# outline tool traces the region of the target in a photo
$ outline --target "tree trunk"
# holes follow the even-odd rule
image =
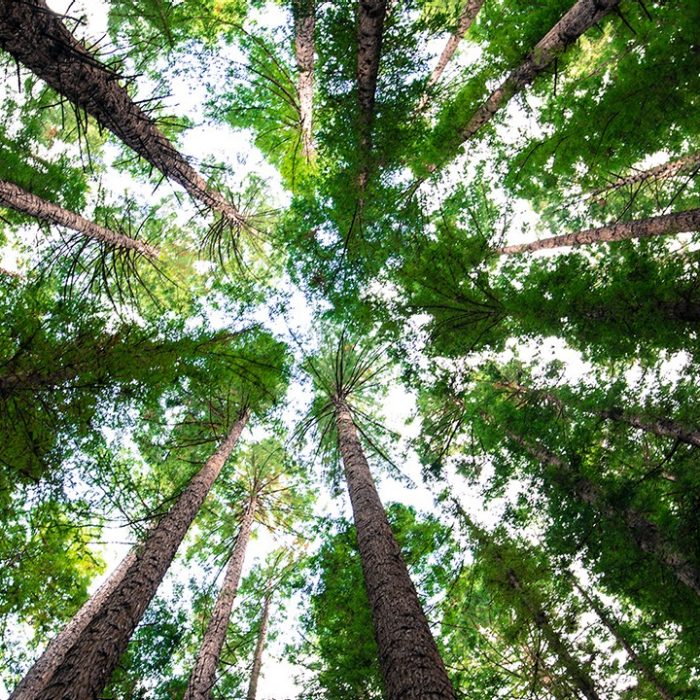
[[[489,549],[503,570],[507,585],[515,592],[535,624],[542,633],[549,647],[566,670],[570,679],[588,700],[600,700],[593,681],[590,676],[570,652],[568,645],[554,627],[547,613],[540,604],[533,600],[531,594],[522,583],[515,570],[505,561],[497,543],[481,528],[475,524],[456,499],[452,498],[452,501],[471,535],[480,545],[485,550]]]
[[[571,489],[578,499],[587,504],[606,518],[623,522],[633,539],[641,550],[655,557],[672,571],[678,581],[692,590],[696,595],[700,596],[700,574],[695,566],[664,537],[657,526],[633,508],[628,507],[621,511],[610,504],[601,488],[580,474],[563,460],[543,447],[532,445],[520,436],[506,429],[507,436],[519,445],[531,456],[552,470],[553,479],[566,489]]]
[[[228,563],[223,583],[218,596],[197,657],[183,700],[209,700],[216,680],[216,675],[234,601],[237,591],[245,558],[245,554],[254,521],[257,504],[257,494],[252,494],[246,507],[231,557]]]
[[[621,409],[610,409],[600,412],[601,417],[615,421],[625,423],[637,429],[663,437],[667,437],[672,438],[680,442],[691,445],[695,447],[700,447],[700,431],[689,429],[680,423],[674,420],[662,418],[654,420],[649,420],[637,415],[624,413]]]
[[[662,437],[667,437],[695,447],[700,447],[700,431],[691,429],[676,420],[665,418],[649,418],[635,414],[625,412],[618,407],[602,410],[591,409],[575,405],[579,410],[605,419],[623,423],[640,430]],[[532,389],[512,381],[493,382],[496,388],[503,389],[520,397],[525,397],[533,401],[543,401],[552,405],[563,412],[566,407],[566,403],[556,395],[548,391]]]
[[[257,689],[262,663],[262,657],[266,639],[267,627],[269,616],[269,611],[272,594],[269,591],[265,596],[259,632],[255,652],[251,676],[246,696],[246,700],[256,700],[257,694]]]
[[[528,243],[513,245],[495,249],[495,253],[499,255],[508,255],[569,246],[577,246],[626,240],[697,231],[700,227],[700,209],[694,209],[688,211],[609,225],[598,228],[585,230],[574,233],[551,237]]]
[[[295,53],[298,71],[298,82],[297,86],[301,129],[303,154],[307,161],[311,161],[315,154],[313,139],[313,102],[314,80],[314,60],[315,46],[314,42],[315,20],[315,0],[294,0],[293,7],[295,34]]]
[[[360,134],[362,147],[369,150],[371,146],[371,127],[374,115],[375,98],[386,9],[386,0],[360,0],[358,11],[358,50],[357,73],[358,97],[360,112]]]
[[[385,684],[387,700],[423,700],[440,698],[454,700],[455,695],[404,561],[389,524],[366,460],[349,407],[343,398],[336,397],[334,401],[339,445],[352,507],[363,573],[379,651],[379,659]]]
[[[541,631],[549,647],[555,654],[561,663],[565,667],[570,678],[582,694],[589,700],[601,700],[596,690],[592,679],[577,660],[571,654],[567,644],[553,626],[546,611],[540,606],[533,602],[513,568],[506,572],[508,584],[518,595],[537,626]]]
[[[33,695],[33,700],[94,700],[105,686],[125,649],[132,634],[156,591],[189,527],[199,510],[221,469],[233,450],[247,421],[247,410],[234,425],[225,440],[188,484],[171,509],[151,532],[136,554],[137,558],[68,651],[40,692]]]
[[[594,595],[586,591],[578,582],[574,576],[568,576],[576,589],[593,610],[618,643],[625,651],[631,662],[640,673],[654,688],[660,697],[664,700],[673,700],[673,695],[650,666],[641,659],[625,636],[617,623]]]
[[[54,224],[68,228],[86,237],[119,249],[134,251],[140,255],[153,259],[158,257],[160,251],[152,246],[92,222],[79,215],[38,197],[9,182],[0,180],[0,206],[5,206],[38,219],[47,223]]]
[[[458,130],[460,144],[474,136],[512,96],[519,92],[528,85],[547,68],[572,44],[586,31],[600,20],[619,4],[620,0],[578,0],[569,10],[538,43],[530,54],[487,99],[477,110],[466,125]]]
[[[67,652],[80,637],[87,626],[99,612],[107,599],[121,583],[127,571],[137,559],[136,552],[131,550],[109,577],[103,583],[89,600],[85,603],[61,632],[51,640],[42,654],[34,664],[7,700],[34,700],[43,689],[57,668],[62,664]]]
[[[239,227],[245,224],[243,216],[217,192],[209,189],[205,181],[177,150],[141,108],[131,99],[118,74],[100,62],[75,39],[56,13],[49,8],[44,0],[6,0],[0,4],[0,47],[28,68],[58,93],[92,116],[103,127],[109,130],[165,176],[181,185],[191,196],[222,215],[230,225]]]
[[[483,4],[484,0],[467,0],[461,13],[456,31],[449,38],[426,84],[426,91],[420,101],[418,106],[419,112],[424,109],[429,99],[429,92],[432,87],[437,84],[447,66],[453,58],[458,46],[476,17]]]
[[[596,189],[589,195],[588,199],[596,199],[602,194],[620,189],[624,187],[640,184],[649,180],[657,181],[668,179],[685,174],[691,173],[700,166],[700,153],[694,153],[659,165],[644,171],[637,171],[630,175],[616,178],[606,186]]]

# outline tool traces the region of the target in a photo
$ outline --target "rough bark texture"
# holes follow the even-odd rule
[[[459,141],[463,142],[474,136],[510,98],[528,85],[554,62],[555,58],[562,53],[586,31],[600,20],[619,4],[620,0],[578,0],[571,8],[537,44],[534,49],[518,68],[517,67],[477,110],[466,125],[458,130]]]
[[[483,4],[484,0],[467,0],[461,13],[456,31],[449,38],[426,84],[426,92],[419,103],[418,108],[420,110],[424,109],[429,99],[428,91],[439,81],[447,66],[453,58],[458,46],[476,17]]]
[[[295,53],[298,71],[298,81],[297,85],[303,154],[307,160],[313,159],[315,152],[313,142],[313,101],[314,79],[314,62],[315,0],[296,0],[293,4],[295,35]]]
[[[700,167],[700,153],[695,153],[657,166],[644,171],[637,171],[625,177],[618,177],[607,185],[592,192],[589,197],[594,199],[605,193],[609,192],[629,186],[642,184],[648,180],[657,181],[667,179],[686,174],[690,174],[695,170]]]
[[[247,412],[234,425],[229,434],[217,450],[188,484],[171,509],[160,521],[137,552],[137,560],[131,565],[119,584],[107,599],[65,655],[63,660],[41,691],[32,700],[95,700],[109,679],[128,643],[131,636],[157,589],[192,521],[198,512],[221,469],[234,448],[247,421]]]
[[[632,664],[656,691],[663,700],[673,700],[674,696],[652,669],[637,653],[616,622],[595,596],[587,592],[572,575],[570,579],[576,589],[590,606],[617,642],[625,651]]]
[[[528,243],[508,246],[496,249],[494,252],[500,255],[508,255],[567,246],[577,246],[603,243],[697,231],[700,227],[700,209],[695,209],[684,212],[664,215],[606,226],[548,238]]]
[[[137,559],[136,554],[133,550],[126,556],[115,570],[93,595],[80,609],[62,631],[50,641],[42,655],[34,664],[10,696],[9,700],[33,700],[43,690],[51,676],[62,663],[68,651],[78,639],[87,626],[100,610],[107,599],[114,591],[122,581],[127,571]]]
[[[184,158],[144,112],[130,97],[126,89],[120,84],[118,75],[101,63],[76,40],[62,22],[61,17],[47,7],[45,0],[4,0],[0,5],[0,46],[44,81],[57,92],[85,111],[168,178],[178,183],[193,197],[220,214],[234,226],[245,225],[242,215],[218,193],[208,188],[204,179]]]
[[[610,504],[601,488],[580,474],[562,459],[540,446],[531,444],[523,438],[510,431],[506,431],[508,437],[522,447],[526,452],[551,470],[553,479],[565,488],[571,489],[576,497],[610,520],[623,522],[633,539],[641,550],[655,557],[672,571],[679,582],[691,589],[696,595],[700,596],[700,572],[675,546],[663,536],[658,527],[633,508],[629,507],[619,510]]]
[[[700,447],[700,431],[690,429],[676,421],[669,419],[663,419],[649,420],[639,416],[625,413],[619,409],[609,409],[600,413],[601,416],[610,420],[625,423],[637,429],[663,437],[668,437],[689,445]]]
[[[526,585],[522,583],[517,573],[505,560],[496,542],[481,528],[475,524],[456,499],[451,499],[471,535],[483,549],[489,549],[495,558],[503,568],[503,572],[507,584],[517,595],[546,640],[549,648],[556,656],[567,672],[569,677],[588,700],[600,700],[593,681],[589,675],[569,650],[569,646],[554,627],[547,612],[534,600]]]
[[[399,548],[394,537],[368,466],[349,408],[342,398],[335,400],[335,414],[340,449],[356,527],[359,552],[378,645],[380,665],[384,678],[387,700],[421,700],[454,699],[455,695]]]
[[[265,645],[271,598],[271,592],[265,596],[261,620],[261,624],[257,640],[251,676],[246,696],[246,700],[256,700],[257,694],[257,688],[261,670],[262,662],[262,657]]]
[[[552,624],[546,611],[540,606],[534,603],[514,570],[510,568],[507,572],[507,580],[510,587],[516,592],[546,640],[549,647],[555,654],[561,663],[565,667],[570,678],[582,694],[589,700],[601,700],[601,699],[590,676],[570,652],[567,644]]]
[[[113,247],[133,251],[149,258],[157,258],[159,253],[157,248],[119,233],[88,220],[81,216],[43,199],[9,182],[0,180],[0,205],[31,216],[47,223],[59,225],[75,231],[88,238],[105,243]]]
[[[183,700],[209,700],[216,680],[216,675],[233,605],[237,592],[245,557],[245,553],[253,525],[257,503],[256,495],[252,494],[243,516],[232,554],[227,566],[223,583],[218,596],[199,651]]]
[[[675,420],[663,418],[651,419],[634,414],[624,412],[621,408],[614,408],[603,410],[586,409],[578,406],[579,410],[610,420],[627,424],[637,429],[663,437],[668,437],[689,445],[700,447],[700,431],[691,429]],[[534,390],[512,381],[494,382],[495,387],[535,401],[544,401],[556,407],[560,411],[564,411],[566,407],[564,402],[556,395],[548,391]]]

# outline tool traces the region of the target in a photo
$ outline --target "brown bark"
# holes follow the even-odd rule
[[[77,232],[86,237],[109,245],[116,248],[134,251],[139,254],[152,259],[158,257],[160,251],[152,246],[92,222],[77,214],[45,200],[9,182],[0,180],[0,206],[5,206],[48,223],[65,227]]]
[[[574,576],[569,577],[576,589],[590,606],[617,642],[625,651],[632,664],[654,689],[663,700],[673,700],[673,695],[654,671],[637,653],[622,631],[619,625],[605,609],[599,600],[592,594],[586,591],[578,582]]]
[[[700,431],[691,429],[679,422],[672,419],[664,418],[651,419],[643,416],[625,412],[619,408],[600,410],[588,409],[584,407],[583,411],[612,421],[624,423],[640,430],[662,437],[667,437],[695,447],[700,447]],[[520,396],[529,396],[535,400],[542,400],[556,407],[562,412],[565,408],[565,403],[557,396],[551,392],[531,389],[512,381],[505,382],[495,382],[494,386],[501,388]]]
[[[75,39],[56,13],[49,9],[45,0],[7,0],[0,4],[0,46],[55,90],[90,115],[103,127],[109,130],[165,176],[181,185],[191,196],[222,215],[231,225],[242,226],[246,222],[238,210],[218,193],[210,189],[204,179],[185,159],[148,116],[130,97],[125,87],[120,84],[118,75],[96,59],[80,42]]]
[[[533,621],[541,631],[550,649],[557,657],[562,665],[566,670],[570,679],[588,700],[600,700],[594,683],[590,676],[569,651],[569,646],[554,627],[548,614],[540,604],[534,600],[532,594],[522,582],[516,571],[506,562],[496,542],[481,528],[475,524],[456,499],[451,499],[472,537],[477,540],[483,549],[489,549],[495,558],[503,568],[506,584],[515,592]]]
[[[257,694],[257,690],[262,664],[262,659],[266,638],[267,628],[269,617],[269,611],[272,594],[268,592],[265,597],[261,619],[260,628],[258,635],[249,685],[247,691],[246,700],[256,700]]]
[[[455,695],[399,548],[388,521],[365,457],[350,410],[344,398],[336,397],[334,401],[338,440],[354,517],[359,551],[379,652],[379,659],[385,684],[387,700],[422,700],[443,698],[453,700]]]
[[[43,689],[57,668],[62,664],[67,652],[80,637],[87,626],[99,612],[107,599],[116,589],[122,581],[127,571],[137,559],[136,554],[133,550],[126,556],[115,570],[93,595],[80,609],[62,631],[50,641],[43,653],[31,668],[10,696],[9,700],[34,700]]]
[[[419,111],[423,110],[428,102],[430,89],[438,83],[447,66],[453,58],[459,44],[472,24],[483,4],[484,0],[467,0],[460,16],[457,28],[449,38],[440,56],[436,65],[430,75],[426,85],[426,91],[419,103],[418,107]]]
[[[528,85],[547,68],[572,44],[586,31],[599,21],[619,4],[620,0],[578,0],[542,39],[538,43],[530,54],[519,67],[512,71],[504,81],[477,110],[466,125],[458,130],[459,141],[462,143],[475,135],[513,95],[519,92]]]
[[[543,239],[529,243],[513,245],[495,249],[495,253],[499,255],[508,255],[569,246],[576,246],[614,242],[633,239],[675,234],[683,232],[693,232],[700,229],[700,209],[694,209],[688,211],[619,223]]]
[[[295,53],[298,71],[298,84],[297,84],[303,155],[309,161],[313,159],[315,152],[313,141],[313,101],[314,79],[314,60],[315,46],[314,42],[315,20],[315,0],[294,0],[293,6],[295,33]]]
[[[257,503],[257,495],[252,493],[243,516],[232,554],[227,566],[225,576],[201,645],[183,700],[209,700],[216,680],[216,674],[227,631],[233,605],[237,592],[245,557],[245,553],[253,525]]]
[[[695,170],[700,167],[700,153],[694,153],[659,165],[644,171],[637,171],[627,176],[617,178],[605,186],[597,189],[588,196],[594,199],[605,193],[617,190],[627,186],[638,185],[649,180],[656,181],[668,179],[678,176],[691,173]]]
[[[122,579],[65,655],[59,666],[40,692],[33,696],[33,700],[94,700],[105,686],[125,649],[132,634],[156,591],[189,527],[204,501],[221,469],[233,450],[247,421],[247,411],[232,427],[228,436],[189,483],[170,510],[151,532],[136,554],[137,560],[129,568]]]
[[[531,456],[550,469],[554,481],[571,490],[578,499],[587,504],[606,518],[613,521],[622,521],[633,539],[641,550],[653,556],[661,563],[670,569],[678,581],[692,590],[696,595],[700,596],[700,573],[684,554],[678,551],[675,546],[663,536],[658,527],[633,508],[629,507],[619,510],[610,504],[601,488],[579,473],[562,459],[544,448],[530,443],[520,436],[507,430],[506,435],[519,445]]]
[[[569,676],[581,693],[589,700],[601,700],[590,676],[570,652],[567,644],[552,624],[548,614],[542,607],[532,601],[530,596],[513,569],[506,571],[508,584],[518,595],[528,612],[546,640],[549,647],[566,669]]]
[[[386,13],[386,0],[359,0],[358,15],[358,51],[357,72],[358,100],[360,109],[361,145],[369,150],[371,141],[371,125],[373,121],[376,89],[383,35],[384,21]]]
[[[663,437],[667,437],[672,438],[680,442],[691,445],[695,447],[700,447],[700,431],[690,429],[678,422],[670,419],[661,418],[661,419],[650,420],[640,416],[626,413],[618,409],[611,409],[599,412],[601,416],[610,420],[625,423],[637,429]]]

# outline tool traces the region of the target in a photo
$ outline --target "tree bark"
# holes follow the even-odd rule
[[[430,75],[426,85],[426,91],[420,101],[417,110],[422,111],[425,107],[429,99],[429,92],[432,87],[437,84],[447,66],[453,58],[458,46],[476,17],[483,4],[484,0],[467,0],[460,16],[457,28],[448,40],[440,56],[436,65]]]
[[[663,700],[673,700],[673,695],[649,665],[642,660],[622,631],[617,623],[594,595],[586,591],[578,582],[574,576],[570,575],[569,577],[573,585],[594,611],[604,625],[609,631],[620,646],[624,649],[632,664],[656,691]]]
[[[272,593],[268,592],[265,596],[259,632],[257,640],[250,680],[246,696],[246,700],[256,700],[257,694],[257,688],[261,670],[263,653],[266,639],[267,628],[269,617],[269,611]]]
[[[489,549],[503,570],[506,583],[517,595],[533,621],[541,631],[549,647],[566,670],[570,679],[588,700],[600,700],[594,683],[590,676],[570,652],[568,645],[554,627],[548,614],[537,601],[533,601],[531,593],[521,581],[516,571],[505,561],[497,543],[480,527],[475,524],[456,499],[452,498],[452,501],[469,531],[470,535],[476,539],[484,550]]]
[[[140,255],[153,259],[158,258],[159,250],[155,247],[129,237],[88,220],[81,216],[43,199],[9,182],[0,180],[0,206],[5,206],[38,219],[47,223],[54,224],[68,228],[86,237],[116,248],[134,251]]]
[[[216,680],[216,674],[227,631],[233,605],[237,592],[245,557],[245,553],[253,525],[257,503],[257,494],[252,494],[244,513],[231,557],[228,563],[223,583],[218,596],[197,657],[183,700],[209,700]]]
[[[237,209],[217,192],[210,189],[204,179],[184,158],[147,115],[131,98],[116,73],[96,59],[67,29],[59,16],[50,9],[44,0],[4,0],[0,5],[0,46],[60,94],[93,117],[103,127],[109,130],[165,176],[181,185],[192,197],[221,214],[227,222],[236,227],[245,226],[245,219]]]
[[[315,21],[315,0],[294,0],[293,7],[295,34],[295,53],[298,71],[298,83],[297,85],[303,154],[307,161],[312,161],[315,154],[313,140],[313,102],[314,80],[314,61],[315,45],[314,41]]]
[[[659,165],[644,171],[637,171],[627,176],[616,178],[606,186],[596,189],[589,195],[588,199],[594,199],[600,197],[600,195],[628,186],[640,184],[649,180],[659,181],[690,173],[695,169],[700,167],[700,153],[694,153]]]
[[[662,215],[645,219],[624,222],[543,239],[529,243],[513,245],[495,249],[495,253],[499,255],[508,255],[569,246],[575,247],[584,245],[614,242],[633,239],[675,234],[683,232],[693,232],[700,229],[700,208],[683,212]]]
[[[691,429],[679,422],[672,419],[662,418],[653,419],[635,414],[625,412],[620,408],[616,407],[603,410],[590,409],[576,405],[579,410],[605,419],[623,423],[640,430],[662,437],[668,437],[683,443],[696,447],[700,447],[700,431]],[[521,397],[529,397],[535,401],[543,400],[563,412],[566,407],[566,403],[556,395],[548,391],[532,389],[512,381],[494,382],[495,387],[511,392]]]
[[[601,700],[590,676],[570,652],[568,646],[559,633],[555,630],[547,613],[542,607],[533,602],[513,569],[508,569],[506,573],[508,584],[519,596],[528,612],[546,640],[548,645],[568,672],[569,676],[581,693],[589,700]]]
[[[455,699],[455,695],[404,561],[389,524],[366,460],[349,407],[342,396],[334,399],[338,440],[353,512],[362,567],[378,645],[380,665],[384,679],[387,700],[402,700]]]
[[[459,141],[462,143],[474,136],[484,125],[488,123],[497,111],[507,103],[510,98],[531,83],[560,55],[586,31],[599,21],[619,4],[620,0],[578,0],[568,11],[538,43],[530,54],[517,69],[511,72],[505,80],[487,99],[477,110],[466,125],[458,130]]]
[[[691,445],[695,447],[700,447],[700,431],[690,429],[678,422],[673,420],[664,418],[653,420],[646,419],[640,416],[623,412],[621,409],[610,409],[600,412],[601,417],[618,422],[625,423],[637,429],[663,437],[667,437],[672,438],[680,442]]]
[[[95,700],[106,684],[125,649],[132,634],[156,591],[189,527],[204,501],[221,469],[233,450],[247,421],[247,410],[232,427],[230,433],[201,469],[191,480],[171,509],[151,532],[136,554],[136,559],[72,646],[39,693],[33,694],[33,700]]]
[[[641,550],[653,556],[672,571],[678,581],[692,590],[696,595],[700,596],[700,573],[684,554],[678,551],[674,545],[663,536],[658,527],[633,508],[627,507],[621,511],[610,504],[601,488],[583,476],[558,456],[540,446],[531,444],[512,431],[506,430],[506,435],[525,450],[531,456],[550,469],[554,480],[566,489],[571,489],[578,499],[587,504],[606,518],[615,521],[622,521],[633,539]]]
[[[131,550],[109,577],[103,583],[89,600],[84,604],[60,633],[50,641],[43,653],[31,668],[7,700],[34,700],[43,689],[57,668],[62,664],[67,652],[80,637],[84,630],[100,611],[105,602],[121,583],[126,573],[137,559],[136,552]]]

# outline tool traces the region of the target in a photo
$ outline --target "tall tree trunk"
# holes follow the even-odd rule
[[[359,178],[360,199],[359,206],[362,211],[364,202],[364,193],[369,176],[372,145],[372,128],[374,117],[375,99],[386,10],[386,0],[358,0],[358,43],[357,78],[359,113],[359,143],[361,164]]]
[[[121,583],[126,573],[137,559],[136,552],[131,550],[109,577],[103,583],[93,595],[80,609],[62,631],[50,641],[43,653],[30,669],[11,695],[9,700],[34,700],[43,689],[55,671],[62,663],[68,651],[79,638],[88,625],[100,611],[105,602]]]
[[[569,650],[568,645],[554,627],[546,611],[540,606],[532,601],[530,596],[513,569],[509,568],[506,573],[508,584],[512,590],[516,592],[535,623],[542,633],[549,647],[566,669],[569,676],[580,692],[589,700],[601,700],[596,690],[593,680]]]
[[[125,87],[121,85],[119,75],[97,60],[67,29],[59,16],[50,9],[44,0],[6,0],[0,3],[0,47],[28,68],[58,93],[92,116],[103,127],[109,130],[165,176],[181,185],[191,196],[222,215],[229,224],[239,227],[246,223],[239,211],[217,192],[210,189],[204,179],[185,159],[157,127],[153,121],[130,97]]]
[[[577,406],[581,411],[613,421],[624,423],[637,429],[662,437],[668,437],[683,443],[696,447],[700,447],[700,431],[692,429],[675,420],[666,418],[649,418],[632,413],[628,413],[617,407],[601,410]],[[527,397],[535,401],[544,401],[556,407],[562,411],[566,408],[566,403],[552,392],[532,389],[512,381],[495,382],[494,386],[515,394],[520,397]]]
[[[258,635],[249,685],[247,691],[246,700],[256,700],[257,694],[257,689],[262,663],[262,657],[265,645],[271,598],[273,593],[269,590],[265,597],[261,619],[260,628]]]
[[[637,429],[663,437],[667,437],[672,438],[680,442],[691,445],[695,447],[700,447],[700,431],[690,429],[678,422],[670,419],[663,418],[650,420],[640,416],[623,412],[621,409],[609,409],[600,412],[599,415],[610,420],[625,423]]]
[[[571,574],[570,579],[576,589],[590,606],[620,646],[624,649],[632,664],[654,689],[663,700],[673,700],[673,695],[654,671],[637,653],[622,631],[619,625],[605,609],[599,600],[592,594],[588,592],[580,585],[575,577]]]
[[[688,211],[619,223],[543,239],[523,244],[518,244],[495,249],[495,253],[499,255],[508,255],[569,246],[577,246],[603,243],[697,231],[700,227],[700,209],[693,209]]]
[[[644,171],[636,171],[629,175],[616,178],[608,184],[593,191],[588,198],[595,199],[606,193],[629,186],[641,184],[649,180],[656,181],[668,179],[685,174],[689,174],[700,167],[700,153],[694,153],[659,165]]]
[[[189,527],[204,501],[221,469],[233,450],[247,421],[248,414],[245,410],[224,441],[185,488],[171,509],[159,522],[136,553],[137,560],[130,566],[117,586],[109,595],[73,644],[41,690],[32,696],[33,700],[94,700],[105,686],[125,649],[132,634],[156,591]]]
[[[38,219],[47,223],[54,224],[68,228],[86,237],[116,248],[133,251],[139,254],[152,259],[158,257],[160,251],[155,247],[99,225],[86,219],[81,216],[43,199],[9,182],[0,180],[0,206],[5,206]]]
[[[466,0],[464,7],[459,19],[458,25],[455,31],[448,40],[440,56],[436,65],[430,75],[426,85],[426,90],[418,105],[419,112],[424,109],[429,99],[429,92],[432,87],[437,84],[447,66],[453,58],[458,46],[475,19],[485,0]]]
[[[512,71],[504,81],[477,110],[466,125],[457,131],[460,144],[474,136],[484,125],[488,123],[497,111],[507,103],[509,99],[528,85],[547,68],[572,44],[586,31],[599,21],[619,4],[620,0],[578,0],[542,39],[538,43],[530,54],[519,67]]]
[[[566,642],[555,628],[547,612],[533,597],[527,586],[523,584],[517,573],[505,560],[497,543],[480,527],[471,519],[456,499],[452,498],[453,503],[471,535],[480,545],[485,550],[489,550],[502,568],[507,586],[516,593],[531,618],[543,635],[550,649],[556,656],[566,670],[569,677],[583,695],[589,700],[600,700],[594,682],[578,660],[572,655]]]
[[[209,700],[216,680],[216,674],[227,631],[233,605],[237,592],[245,557],[245,553],[253,525],[257,503],[257,494],[252,494],[245,510],[232,554],[228,563],[223,583],[218,596],[199,651],[183,700]]]
[[[379,651],[379,659],[385,684],[387,700],[425,700],[429,698],[454,700],[455,695],[399,548],[391,529],[368,466],[349,407],[343,398],[336,397],[334,403],[339,445],[352,507],[363,573]]]
[[[562,459],[541,446],[531,444],[519,435],[507,430],[506,434],[511,440],[519,445],[531,456],[550,469],[554,481],[567,489],[571,489],[578,499],[587,504],[605,517],[613,521],[622,521],[639,548],[643,551],[653,556],[672,571],[678,581],[692,590],[696,595],[700,596],[700,572],[675,546],[663,536],[658,527],[630,506],[620,510],[610,504],[601,488],[589,480]]]
[[[314,80],[314,61],[315,45],[314,41],[315,21],[315,0],[293,0],[292,8],[294,17],[295,37],[295,53],[298,71],[298,82],[297,86],[302,140],[303,155],[309,161],[313,159],[315,152],[313,141],[313,102]]]

